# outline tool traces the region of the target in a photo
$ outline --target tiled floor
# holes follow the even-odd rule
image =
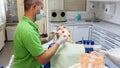
[[[10,62],[10,60],[13,54],[13,42],[6,42],[4,47],[0,52],[0,66],[4,66],[6,68],[6,66],[8,66]]]

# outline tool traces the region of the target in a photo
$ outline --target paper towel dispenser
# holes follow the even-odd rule
[[[51,10],[49,13],[49,21],[54,22],[63,22],[67,21],[66,16],[66,12],[63,10]]]
[[[115,10],[116,6],[116,4],[112,3],[110,4],[105,4],[104,7],[104,12],[105,14],[110,16],[114,16],[116,8]]]

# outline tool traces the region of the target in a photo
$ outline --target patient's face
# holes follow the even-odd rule
[[[71,33],[69,29],[70,28],[68,28],[65,26],[59,26],[57,30],[57,38],[58,38],[63,34],[68,37],[67,41],[70,42],[72,41]]]
[[[71,34],[69,30],[66,26],[62,26],[58,27],[58,31],[57,29],[58,33],[58,37],[63,34],[67,36],[68,37],[72,36],[71,35]]]

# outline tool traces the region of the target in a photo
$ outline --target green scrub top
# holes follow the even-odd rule
[[[16,30],[14,38],[14,53],[15,57],[14,61],[13,68],[42,68],[42,64],[35,59],[35,57],[41,55],[44,51],[43,46],[42,48],[41,40],[38,29],[38,26],[28,18],[24,16],[20,22],[19,23]]]

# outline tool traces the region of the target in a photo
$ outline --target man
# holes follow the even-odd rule
[[[60,44],[65,42],[67,39],[68,38],[64,35],[61,35],[59,39],[56,42],[53,47],[52,47],[46,51],[44,51],[44,50],[41,43],[44,43],[48,41],[46,40],[50,40],[48,36],[48,39],[44,39],[40,38],[40,36],[38,30],[38,26],[34,23],[36,20],[36,15],[42,12],[39,11],[43,9],[43,0],[24,0],[24,4],[25,14],[21,21],[19,23],[16,30],[14,38],[14,52],[15,58],[13,68],[42,68],[42,64],[46,64],[54,54],[58,48]]]

